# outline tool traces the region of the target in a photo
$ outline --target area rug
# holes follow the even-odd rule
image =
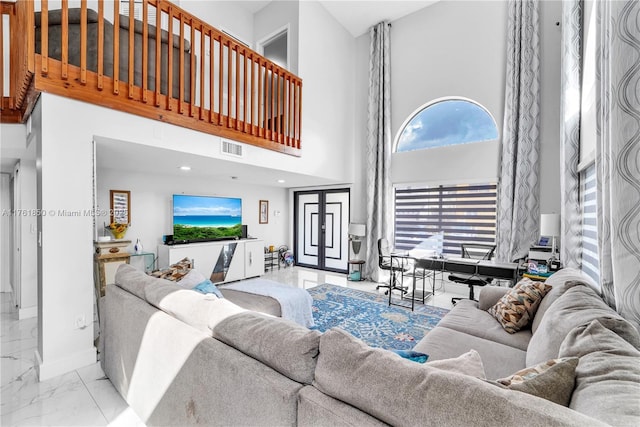
[[[387,296],[326,284],[308,289],[313,299],[313,313],[315,325],[312,329],[323,332],[333,327],[337,327],[344,330],[361,339],[371,346],[388,349],[403,350],[412,349],[440,320],[449,310],[418,304],[414,312],[403,307],[389,306]]]

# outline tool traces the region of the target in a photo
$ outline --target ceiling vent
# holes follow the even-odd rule
[[[243,146],[240,144],[225,140],[221,140],[221,150],[223,154],[225,154],[237,157],[243,157]]]

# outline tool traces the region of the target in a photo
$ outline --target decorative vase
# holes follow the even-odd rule
[[[143,247],[142,243],[141,243],[139,238],[138,238],[134,247],[135,253],[138,254],[142,253],[143,251]]]

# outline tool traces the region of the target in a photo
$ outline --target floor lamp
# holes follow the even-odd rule
[[[350,240],[353,251],[356,256],[359,254],[361,247],[361,242],[360,238],[366,236],[366,226],[363,224],[357,224],[351,223],[348,228],[349,240]]]

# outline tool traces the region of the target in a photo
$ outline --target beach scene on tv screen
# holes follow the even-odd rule
[[[191,241],[204,240],[210,240],[240,237],[242,232],[241,198],[233,198],[198,196],[175,195],[173,199],[173,240],[187,240]]]

